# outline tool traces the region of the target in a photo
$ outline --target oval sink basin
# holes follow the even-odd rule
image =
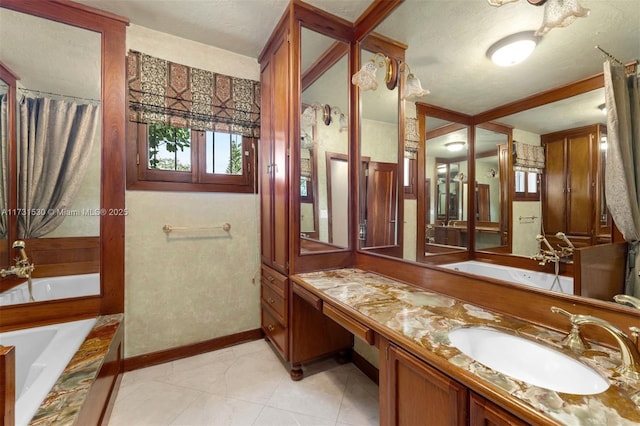
[[[609,383],[594,370],[582,363],[562,353],[524,338],[502,332],[497,330],[479,327],[455,329],[449,333],[450,343],[468,356],[492,369],[527,383],[544,388],[559,392],[584,395],[595,394],[605,391],[609,387]]]

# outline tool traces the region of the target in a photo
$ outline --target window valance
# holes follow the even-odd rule
[[[536,146],[515,141],[513,143],[514,161],[513,166],[514,170],[537,173],[542,174],[545,166],[545,157],[544,148],[541,146]]]
[[[129,119],[134,122],[152,124],[162,124],[188,128],[195,130],[209,130],[237,134],[250,137],[259,137],[260,125],[260,82],[219,74],[174,63],[134,51],[129,51],[128,58]]]

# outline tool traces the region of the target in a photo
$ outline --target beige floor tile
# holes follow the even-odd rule
[[[269,345],[262,339],[229,348],[126,373],[123,377],[117,399],[109,422],[110,426],[139,426],[262,425],[284,426],[289,425],[352,425],[361,426],[378,424],[378,388],[352,364],[340,365],[330,359],[304,366],[305,378],[298,382],[291,381],[287,370]]]

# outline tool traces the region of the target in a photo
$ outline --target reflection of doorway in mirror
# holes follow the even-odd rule
[[[344,247],[348,247],[349,240],[348,225],[348,185],[345,185],[349,178],[348,167],[348,158],[344,155],[332,153],[327,153],[327,162],[328,202],[327,209],[329,236],[329,242],[335,245]]]

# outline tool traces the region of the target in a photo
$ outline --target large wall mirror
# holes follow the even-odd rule
[[[400,101],[400,89],[398,85],[388,84],[385,80],[385,67],[375,76],[379,80],[377,90],[360,90],[360,130],[359,151],[360,155],[359,198],[359,248],[372,252],[397,257],[403,257],[403,236],[404,222],[403,218],[404,204],[402,178],[404,174],[403,145],[401,141],[401,119],[404,107]],[[374,60],[379,64],[383,55],[396,65],[404,59],[404,46],[396,45],[373,32],[361,44],[360,56],[362,64]]]
[[[540,250],[538,235],[544,235],[554,247],[567,244],[555,236],[564,234],[578,248],[610,243],[612,239],[612,226],[603,191],[603,168],[607,130],[606,116],[600,107],[604,102],[601,79],[594,77],[602,73],[605,57],[594,45],[610,49],[619,60],[629,62],[640,57],[640,29],[637,24],[637,7],[630,1],[603,2],[584,0],[583,5],[591,10],[589,18],[579,19],[565,28],[556,28],[544,35],[526,62],[510,67],[497,67],[485,54],[493,43],[513,33],[538,29],[543,21],[544,7],[536,7],[528,2],[517,2],[494,8],[485,2],[467,2],[462,10],[454,2],[426,1],[402,2],[374,29],[377,33],[407,46],[405,57],[413,72],[431,93],[416,100],[416,104],[469,118],[462,121],[418,114],[417,119],[423,120],[425,160],[421,177],[424,186],[418,193],[418,260],[436,264],[474,258],[500,263],[505,262],[536,270],[553,268],[530,258]],[[432,144],[446,136],[432,133],[439,128],[453,128],[456,122],[467,124],[469,161],[454,156],[433,154]],[[548,157],[544,170],[513,170],[516,143],[544,147]],[[572,173],[582,173],[586,184],[567,191]],[[466,223],[468,227],[466,238],[468,253],[464,251],[464,232],[454,233]],[[443,256],[439,251],[443,248],[459,252],[456,256]],[[591,152],[587,165],[581,143]],[[572,274],[572,264],[563,265],[566,274]],[[423,247],[425,252],[424,260],[419,258]],[[450,31],[462,27],[465,31]]]
[[[423,205],[424,217],[424,260],[428,261],[431,256],[444,253],[450,253],[467,250],[469,243],[468,233],[469,175],[468,150],[470,141],[469,126],[444,119],[428,116],[425,119],[425,130],[424,195],[418,198]]]
[[[300,157],[299,196],[300,250],[301,255],[347,249],[349,245],[349,128],[348,45],[302,26],[301,33],[301,82]]]
[[[32,300],[22,300],[15,294],[24,278],[12,281],[10,276],[2,280],[3,325],[54,318],[71,313],[79,314],[123,312],[124,222],[124,111],[124,71],[126,19],[69,3],[47,2],[28,4],[12,0],[0,0],[0,61],[18,77],[15,101],[15,135],[9,137],[9,149],[3,150],[1,171],[9,169],[7,195],[7,241],[24,240],[28,260],[35,265]],[[13,265],[16,254],[9,248],[7,266]],[[41,293],[36,280],[44,280]]]

